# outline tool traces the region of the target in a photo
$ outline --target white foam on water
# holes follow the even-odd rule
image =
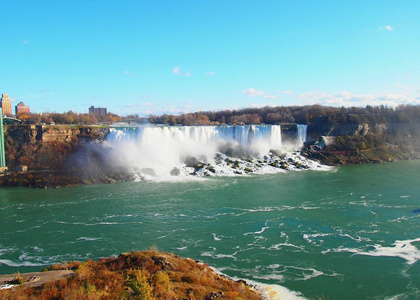
[[[373,246],[375,250],[369,251],[365,251],[360,249],[354,248],[340,248],[332,250],[335,252],[349,252],[358,255],[374,256],[379,257],[381,256],[386,257],[398,257],[406,260],[407,264],[411,265],[417,262],[420,258],[420,252],[418,248],[411,243],[416,242],[420,242],[420,238],[410,240],[398,240],[393,243],[394,247],[384,247],[377,244]]]
[[[0,262],[0,264],[3,264],[12,267],[33,267],[44,266],[48,264],[42,263],[35,263],[27,261],[21,262],[14,262],[10,260],[6,259],[1,259]]]
[[[247,284],[254,288],[264,299],[269,300],[306,300],[306,298],[299,292],[292,291],[280,285],[274,284],[266,284],[262,283],[252,280],[229,276],[221,272],[222,271],[211,266],[211,269],[220,275],[225,276],[231,279],[236,281],[240,280],[244,280]],[[281,281],[283,280],[283,276],[277,275],[275,279]],[[224,268],[224,270],[228,270],[230,268]],[[260,279],[265,279],[264,277]],[[252,272],[252,270],[249,271]]]
[[[239,252],[235,252],[232,254],[216,254],[212,252],[204,252],[200,254],[202,255],[200,256],[206,257],[210,257],[214,259],[219,259],[228,258],[232,259],[236,261],[238,259],[234,256]]]
[[[284,287],[279,285],[275,285],[261,284],[257,283],[256,285],[256,289],[260,292],[263,297],[268,300],[302,300],[307,299],[302,296],[302,294],[298,292],[292,291]]]
[[[303,234],[303,238],[309,243],[315,245],[318,243],[322,243],[325,241],[322,239],[317,239],[321,237],[331,236],[333,234],[331,233],[317,233],[315,234]]]
[[[94,241],[101,240],[101,238],[85,237],[80,237],[75,240],[77,241]]]
[[[262,234],[265,230],[269,229],[271,227],[267,226],[267,223],[269,222],[266,222],[264,227],[261,228],[261,230],[253,232],[249,232],[242,234],[246,236],[247,235],[258,235]]]
[[[8,253],[16,251],[18,249],[10,247],[6,248],[2,248],[1,244],[0,246],[0,256],[4,254],[4,253]]]
[[[213,240],[216,241],[221,241],[221,238],[220,237],[216,237],[218,236],[214,233],[213,234]]]

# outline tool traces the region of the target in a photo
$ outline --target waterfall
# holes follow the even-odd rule
[[[301,148],[303,147],[305,142],[306,142],[307,130],[307,125],[303,124],[297,124],[297,142],[296,146],[299,148]]]
[[[282,144],[282,134],[280,125],[255,125],[235,126],[231,125],[217,126],[153,126],[136,126],[112,127],[104,145],[107,147],[107,162],[142,175],[151,174],[155,177],[164,178],[176,173],[180,170],[186,174],[193,172],[197,165],[206,166],[207,173],[228,174],[234,174],[241,172],[265,172],[270,168],[277,169],[281,167],[286,168],[287,161],[280,163],[278,153],[297,150],[301,147],[306,139],[306,125],[297,125],[297,131],[291,142]]]
[[[257,151],[268,151],[271,149],[281,150],[281,129],[280,125],[257,125],[235,126],[226,125],[228,126],[149,126],[127,127],[113,127],[107,139],[112,142],[123,141],[130,141],[135,142],[144,146],[155,143],[161,139],[170,140],[177,144],[187,143],[207,144],[225,142],[234,142],[241,146]]]

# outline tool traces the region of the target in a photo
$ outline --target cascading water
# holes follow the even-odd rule
[[[297,124],[297,145],[295,145],[299,148],[301,148],[303,147],[305,142],[306,142],[307,132],[307,125],[303,124]]]
[[[282,169],[288,170],[296,167],[300,169],[303,163],[290,164],[293,159],[280,158],[279,153],[286,152],[282,148],[281,125],[257,125],[235,126],[227,125],[225,126],[152,126],[118,127],[112,128],[107,138],[107,143],[112,150],[111,161],[118,161],[118,165],[130,169],[140,171],[142,179],[145,173],[153,177],[165,178],[171,175],[228,175],[250,173],[262,173],[278,171]],[[294,144],[295,150],[302,146],[306,138],[306,125],[298,125]]]
[[[281,129],[280,125],[248,125],[244,126],[149,126],[127,127],[113,127],[107,139],[112,142],[125,141],[130,140],[145,145],[149,143],[154,143],[161,138],[172,139],[178,143],[189,142],[202,143],[206,144],[216,142],[234,142],[244,147],[255,148],[257,144],[263,144],[268,147],[267,151],[271,149],[281,150]],[[263,151],[262,147],[256,147]]]

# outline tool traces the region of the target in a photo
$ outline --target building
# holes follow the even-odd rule
[[[21,114],[19,113],[24,113],[29,114],[30,112],[30,108],[23,103],[25,102],[19,102],[15,107],[15,111],[16,115]]]
[[[94,108],[96,107],[92,106],[89,109],[89,114],[93,114],[97,116],[106,116],[107,114],[107,108],[98,108],[100,107]]]
[[[0,103],[0,107],[2,108],[3,114],[4,115],[8,116],[12,115],[12,105],[11,101],[8,96],[7,94],[2,94],[1,102]]]

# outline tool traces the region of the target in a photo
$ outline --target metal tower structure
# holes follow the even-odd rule
[[[2,108],[0,108],[0,168],[5,168],[6,166],[5,153],[4,140],[3,121],[3,115]]]

